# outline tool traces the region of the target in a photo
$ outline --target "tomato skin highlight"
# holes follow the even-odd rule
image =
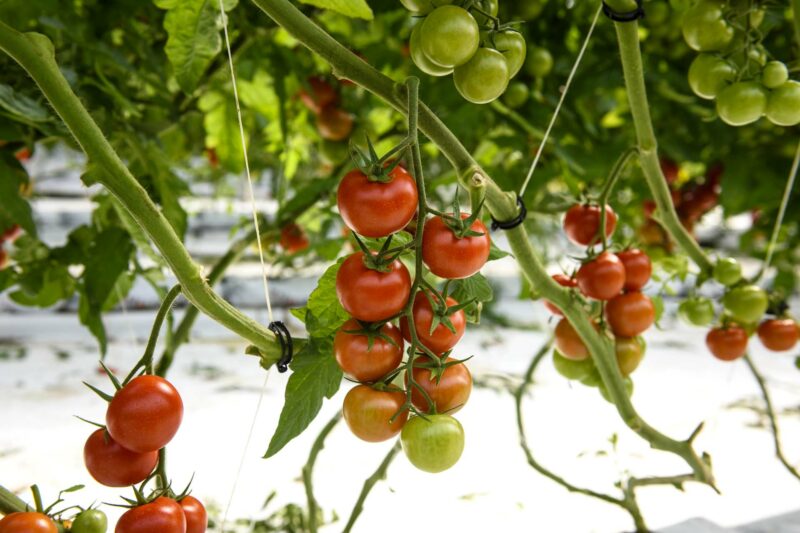
[[[616,253],[617,257],[621,260],[625,269],[625,277],[624,290],[629,291],[637,291],[643,288],[651,278],[652,270],[652,263],[648,255],[640,249],[629,249]]]
[[[605,308],[605,314],[607,321],[615,336],[622,337],[634,337],[642,333],[651,327],[655,320],[655,308],[650,298],[639,292],[621,294],[608,301]]]
[[[122,515],[117,524],[115,531],[117,533],[187,533],[186,517],[182,508],[176,501],[165,497],[159,497],[152,502],[130,509]]]
[[[725,361],[733,361],[743,356],[747,349],[748,339],[746,331],[740,327],[736,326],[731,326],[726,328],[715,328],[710,330],[706,337],[706,344],[710,352],[718,359]]]
[[[111,487],[124,487],[136,484],[144,480],[155,468],[158,462],[158,451],[142,452],[133,452],[123,447],[102,429],[98,429],[89,436],[84,448],[84,460],[87,470],[94,479],[103,485]]]
[[[125,448],[137,452],[150,452],[159,450],[170,442],[179,429],[183,415],[183,404],[179,393],[171,383],[161,377],[149,375],[144,375],[133,379],[117,393],[109,404],[106,416],[106,422],[109,433],[115,441]]]
[[[441,355],[454,347],[463,336],[466,328],[466,318],[463,308],[448,316],[455,330],[455,333],[440,323],[431,334],[430,329],[433,322],[434,312],[430,302],[423,292],[419,292],[415,298],[412,313],[417,337],[420,343],[437,355]],[[400,319],[401,330],[404,338],[411,343],[411,334],[406,316]],[[449,296],[446,301],[447,308],[458,305],[457,301]],[[434,301],[439,302],[439,295],[432,295]]]
[[[58,529],[51,519],[42,513],[34,512],[15,512],[4,517],[0,522],[0,533],[58,533]]]
[[[621,260],[611,252],[603,252],[594,259],[583,264],[578,271],[576,278],[579,289],[585,296],[598,300],[610,300],[621,292],[625,283],[625,268]]]
[[[577,245],[588,246],[597,244],[601,241],[600,236],[601,216],[600,207],[596,205],[582,205],[578,204],[571,207],[567,212],[564,219],[563,226],[565,232],[570,241]],[[606,204],[606,229],[605,227],[606,238],[610,237],[614,232],[617,222],[617,216],[611,207]]]
[[[577,281],[573,278],[571,278],[563,274],[556,274],[552,276],[553,280],[557,282],[561,286],[569,288],[573,288],[577,287]],[[562,311],[551,302],[547,300],[544,300],[544,304],[548,311],[555,315],[559,316],[563,316]]]
[[[334,340],[334,354],[337,362],[344,372],[360,382],[374,382],[398,367],[402,360],[404,343],[400,330],[390,323],[383,324],[380,332],[394,341],[394,345],[379,337],[374,337],[371,349],[369,346],[368,337],[364,335],[347,333],[347,331],[355,331],[363,328],[354,318],[346,322],[336,334]]]
[[[452,229],[448,227],[441,217],[437,216],[430,219],[425,223],[422,244],[422,252],[423,260],[433,274],[446,279],[461,279],[469,277],[478,272],[487,261],[490,253],[491,241],[488,230],[482,221],[476,219],[469,229],[484,234],[480,236],[457,238]],[[468,218],[467,214],[462,214],[462,219]]]
[[[406,425],[401,434],[401,442],[404,453],[411,463],[420,470],[431,473],[438,473],[448,469],[457,463],[463,453],[464,443],[464,432],[463,428],[458,420],[449,415],[444,414],[426,415],[427,420],[417,416],[412,417]]]
[[[791,350],[797,343],[800,336],[800,329],[795,321],[786,317],[785,319],[771,319],[763,321],[758,327],[757,332],[761,343],[769,350],[778,352]]]
[[[389,272],[381,272],[369,269],[364,263],[364,252],[356,252],[348,257],[341,265],[336,278],[336,289],[338,297],[343,307],[352,317],[365,322],[378,322],[388,319],[403,310],[410,296],[411,280],[408,270],[398,259],[388,265]]]
[[[208,523],[207,512],[203,504],[195,497],[188,495],[178,502],[184,513],[186,521],[186,533],[205,533]]]
[[[576,361],[586,360],[590,354],[588,349],[576,331],[566,318],[562,318],[558,323],[555,329],[555,338],[554,343],[560,354],[565,358]]]
[[[401,432],[408,418],[407,410],[397,416],[394,421],[390,423],[391,419],[405,403],[406,397],[405,392],[398,390],[376,390],[367,385],[358,385],[347,393],[343,405],[343,416],[352,433],[360,439],[369,442],[382,442],[395,436]]]
[[[453,414],[461,409],[469,399],[473,383],[471,374],[465,364],[457,364],[447,367],[442,373],[438,383],[436,379],[436,375],[433,369],[417,367],[417,363],[430,363],[431,359],[426,356],[421,356],[415,360],[413,375],[415,382],[423,388],[432,402],[437,413],[444,413]],[[430,408],[425,397],[417,388],[412,388],[412,404],[422,412],[429,412]],[[456,360],[448,357],[444,362],[451,363]],[[406,378],[406,386],[408,386],[408,378]]]
[[[368,176],[359,170],[352,170],[342,179],[337,192],[337,201],[340,214],[347,226],[360,235],[373,238],[384,237],[403,229],[413,218],[418,206],[418,192],[414,180],[407,171],[398,165],[390,173],[391,181],[385,183],[369,180]]]

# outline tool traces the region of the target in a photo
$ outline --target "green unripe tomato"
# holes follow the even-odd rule
[[[438,77],[448,75],[454,70],[450,68],[441,67],[432,62],[423,52],[420,45],[420,38],[422,23],[419,23],[413,28],[409,45],[409,52],[412,60],[417,67],[423,72],[429,75]]]
[[[716,108],[721,119],[728,124],[734,126],[743,126],[757,121],[766,112],[768,96],[767,90],[759,83],[754,81],[744,81],[735,83],[721,90],[717,97]]]
[[[588,387],[598,387],[602,383],[602,379],[598,371],[595,366],[585,378],[579,380],[582,384]]]
[[[717,51],[726,48],[734,38],[734,30],[723,17],[723,3],[716,0],[702,0],[685,11],[682,22],[682,31],[685,40],[690,47],[698,51]]]
[[[527,45],[525,40],[521,33],[514,31],[505,31],[494,36],[493,42],[497,50],[503,54],[508,64],[509,78],[515,77],[525,62]]]
[[[506,105],[512,109],[516,109],[521,107],[528,101],[530,94],[529,90],[526,84],[520,81],[516,81],[511,83],[510,83],[503,96],[503,100]]]
[[[629,377],[623,377],[623,383],[626,393],[629,398],[632,396],[634,389],[634,385],[632,379]],[[598,386],[601,395],[608,403],[613,403],[611,396],[608,391],[604,384],[601,382]]]
[[[508,85],[509,79],[508,63],[501,52],[489,48],[480,48],[467,63],[455,68],[453,78],[457,90],[465,99],[473,103],[480,104],[489,103],[502,95]]]
[[[621,373],[625,378],[637,369],[644,357],[646,346],[642,337],[638,336],[629,338],[621,337],[615,338],[615,353],[619,369]]]
[[[758,28],[762,23],[765,17],[766,12],[763,8],[759,8],[751,11],[749,15],[750,23],[751,27]]]
[[[552,55],[547,49],[540,47],[532,47],[529,51],[525,63],[525,69],[528,74],[535,77],[542,78],[546,77],[552,70],[554,61]]]
[[[713,269],[713,277],[716,281],[725,286],[730,286],[734,285],[740,281],[742,277],[742,271],[741,266],[737,260],[732,258],[722,258],[717,261]]]
[[[788,69],[784,63],[779,61],[771,61],[763,68],[761,79],[764,86],[770,89],[776,89],[788,81],[789,77]]]
[[[769,96],[766,109],[766,117],[773,123],[780,126],[792,126],[800,124],[800,82],[794,80],[790,80],[772,91]]]
[[[437,473],[448,469],[457,463],[463,451],[465,437],[463,427],[453,416],[442,414],[426,415],[426,419],[415,415],[408,420],[401,433],[401,442],[403,450],[411,463],[420,470],[431,473]]]
[[[477,5],[478,8],[496,18],[499,9],[498,0],[478,0]],[[477,11],[478,10],[473,10],[472,13],[478,24],[482,27],[490,24],[492,20]]]
[[[454,0],[400,0],[406,9],[420,15],[425,15],[431,12],[436,7],[453,3]]]
[[[736,76],[736,70],[730,63],[715,55],[703,53],[697,56],[693,61],[689,69],[688,78],[690,86],[695,94],[704,99],[714,99],[722,89],[732,83]]]
[[[753,284],[734,288],[727,292],[723,298],[723,305],[726,311],[736,320],[742,323],[747,324],[754,323],[761,319],[767,310],[769,304],[769,300],[766,292]]]
[[[681,319],[691,325],[698,326],[707,326],[713,322],[715,314],[713,304],[710,299],[703,297],[694,297],[683,301],[679,306],[678,313]]]
[[[108,524],[107,518],[104,512],[97,509],[89,509],[80,513],[74,520],[70,529],[70,533],[106,533]]]
[[[589,357],[580,361],[569,359],[560,354],[557,350],[553,350],[553,363],[557,372],[568,380],[582,381],[591,375],[596,369],[592,359]]]
[[[422,24],[420,39],[420,46],[425,55],[434,63],[442,67],[451,68],[459,66],[468,62],[478,50],[480,38],[479,27],[472,15],[461,7],[450,5],[446,5],[434,9],[427,17]]]

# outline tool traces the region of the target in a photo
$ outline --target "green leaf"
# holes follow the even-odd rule
[[[220,15],[218,0],[155,0],[156,7],[168,10],[163,25],[169,36],[165,48],[166,53],[173,68],[179,85],[184,92],[191,93],[195,90],[205,71],[215,56],[220,52],[222,45],[218,23]],[[237,0],[226,0],[223,2],[225,11],[229,11],[237,4]]]
[[[105,329],[101,316],[100,309],[92,306],[85,290],[82,290],[79,302],[78,313],[80,322],[89,329],[93,336],[97,339],[101,353],[104,357],[107,349],[107,338]]]
[[[302,322],[305,323],[306,318],[307,314],[307,307],[303,307],[290,309],[290,313],[296,318]]]
[[[0,84],[0,108],[14,120],[20,122],[33,126],[43,123],[55,121],[55,117],[46,106],[22,93],[16,91],[11,87],[4,84]]]
[[[203,94],[198,101],[198,107],[205,113],[203,122],[206,133],[206,139],[205,143],[208,148],[214,148],[221,163],[230,170],[238,172],[244,168],[241,139],[238,127],[238,121],[234,101],[229,95],[218,92],[209,91]],[[246,135],[245,142],[249,141]]]
[[[456,280],[452,283],[453,290],[451,294],[458,301],[463,303],[474,299],[473,303],[465,308],[465,311],[468,321],[475,323],[479,322],[483,303],[492,301],[494,295],[493,290],[487,279],[480,272],[468,278]]]
[[[362,18],[368,20],[373,20],[373,13],[366,1],[367,0],[299,0],[303,3],[326,9],[332,10],[347,16],[355,18]]]
[[[314,419],[320,410],[324,398],[332,398],[339,389],[343,374],[332,354],[332,342],[330,338],[324,339],[312,339],[295,357],[291,365],[292,373],[288,381],[285,393],[285,401],[276,430],[269,444],[265,458],[269,458],[277,453],[291,440],[302,433]]]
[[[488,259],[490,261],[497,260],[511,255],[511,254],[499,248],[495,244],[493,239],[490,244],[490,253]]]
[[[68,298],[73,294],[76,284],[74,279],[65,267],[47,262],[43,262],[25,272],[17,282],[20,288],[8,295],[16,303],[26,306],[49,307]]]
[[[320,279],[317,286],[310,295],[307,303],[306,326],[309,336],[319,338],[331,336],[349,317],[339,301],[336,291],[336,277],[341,263],[336,263],[327,269]]]

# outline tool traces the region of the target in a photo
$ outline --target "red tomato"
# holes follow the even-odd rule
[[[706,340],[706,344],[711,353],[717,358],[724,361],[733,361],[743,356],[747,350],[748,338],[746,331],[740,327],[736,326],[730,326],[726,328],[719,328],[711,329],[707,335]]]
[[[662,173],[663,173],[664,177],[668,184],[673,184],[678,178],[680,168],[676,162],[668,158],[662,157],[660,161]]]
[[[415,298],[412,313],[417,337],[420,343],[437,355],[441,355],[454,347],[464,335],[466,324],[466,318],[463,310],[459,310],[448,317],[456,332],[454,332],[441,323],[431,332],[431,327],[433,323],[434,311],[428,298],[423,292],[418,292]],[[407,341],[411,342],[411,334],[407,319],[404,315],[400,322],[402,334]],[[457,301],[451,297],[447,297],[446,304],[448,308],[458,305]],[[439,302],[441,298],[437,295],[432,295],[435,302]]]
[[[349,391],[345,398],[343,406],[343,416],[350,430],[359,438],[368,442],[381,442],[389,439],[399,434],[408,419],[408,409],[398,415],[393,422],[389,422],[405,403],[406,397],[405,392],[398,390],[376,390],[366,385],[358,385]]]
[[[51,519],[42,513],[34,512],[16,512],[8,515],[0,521],[0,533],[58,533],[58,529]]]
[[[122,487],[134,485],[144,480],[155,468],[158,462],[158,450],[141,453],[131,451],[121,446],[102,429],[98,429],[89,436],[84,448],[84,460],[87,470],[94,479],[105,486],[114,487]]]
[[[178,502],[184,513],[186,521],[186,533],[203,533],[207,530],[208,521],[206,509],[200,501],[192,496],[188,495]]]
[[[637,291],[644,287],[650,279],[652,272],[652,264],[648,255],[640,249],[629,249],[616,253],[617,257],[621,260],[625,269],[625,279],[624,290],[629,291]]]
[[[313,76],[308,78],[308,83],[311,89],[311,94],[303,88],[298,92],[299,98],[306,107],[316,115],[323,109],[338,103],[339,97],[334,87],[323,78],[319,76]]]
[[[187,521],[182,507],[174,500],[164,497],[159,497],[152,502],[132,508],[124,513],[120,518],[115,529],[115,533],[187,533]]]
[[[284,250],[291,254],[297,253],[306,249],[309,247],[309,240],[303,229],[295,223],[289,223],[281,228],[279,243]]]
[[[605,316],[615,336],[624,337],[634,337],[647,330],[655,322],[655,308],[650,298],[639,292],[621,294],[608,301],[605,308]]]
[[[578,245],[589,246],[600,242],[601,211],[599,206],[586,204],[582,205],[578,204],[570,208],[566,213],[563,224],[564,230],[568,238],[574,243]],[[617,218],[616,214],[610,206],[606,205],[606,225],[605,232],[607,238],[611,236],[616,228]]]
[[[425,223],[422,247],[423,260],[433,274],[448,279],[461,279],[471,276],[480,270],[489,258],[491,240],[486,226],[479,220],[475,220],[470,227],[471,230],[483,234],[479,236],[466,236],[462,238],[458,238],[452,229],[448,227],[443,219],[437,216],[430,219]],[[460,218],[465,219],[470,215],[462,214]]]
[[[414,180],[407,171],[398,165],[389,173],[389,182],[373,181],[361,170],[353,170],[344,177],[338,188],[337,199],[340,214],[349,228],[361,235],[374,238],[387,236],[403,229],[413,218],[418,206],[418,192]]]
[[[22,231],[20,226],[17,224],[13,224],[5,229],[0,236],[0,242],[9,242],[13,243],[21,234]]]
[[[436,413],[442,413],[453,414],[462,408],[469,398],[472,388],[472,379],[471,374],[465,364],[455,364],[446,368],[439,374],[437,370],[428,368],[421,368],[416,365],[430,363],[431,359],[425,355],[415,360],[413,374],[414,380],[425,391],[432,402]],[[427,400],[420,390],[415,387],[412,391],[412,402],[416,408],[425,413],[432,412]],[[448,357],[445,362],[450,363],[456,360]],[[407,376],[405,386],[409,386]]]
[[[108,432],[117,443],[131,451],[142,452],[156,451],[164,447],[176,434],[181,423],[183,414],[183,404],[179,393],[171,383],[161,377],[149,375],[143,375],[132,380],[115,394],[108,406],[106,420]]]
[[[771,319],[763,321],[759,326],[757,332],[761,343],[768,349],[772,351],[784,351],[791,350],[797,343],[800,336],[800,331],[797,324],[794,320],[786,318],[787,319]]]
[[[566,318],[562,318],[558,323],[555,329],[555,337],[554,342],[557,349],[565,358],[578,361],[587,359],[590,355],[589,350],[580,337],[577,332]]]
[[[341,265],[336,278],[336,289],[338,297],[343,307],[352,317],[365,322],[376,322],[386,320],[402,311],[410,298],[411,279],[408,270],[398,259],[387,266],[388,273],[370,269],[364,264],[364,252],[356,252],[348,257]]]
[[[551,277],[559,284],[564,287],[573,288],[577,286],[577,281],[573,278],[571,278],[563,274],[556,274]],[[544,304],[547,309],[552,313],[558,316],[563,316],[563,313],[553,304],[547,300],[544,300]]]
[[[342,141],[348,138],[353,128],[354,123],[353,118],[349,113],[336,107],[330,106],[322,109],[317,118],[317,126],[320,136],[324,139],[332,141]]]
[[[356,320],[352,319],[346,322],[336,334],[334,340],[334,355],[339,365],[344,372],[360,382],[372,382],[378,380],[397,368],[403,357],[403,340],[400,330],[390,323],[384,324],[380,330],[380,334],[392,340],[394,345],[383,338],[377,336],[373,337],[370,348],[370,340],[367,335],[356,333],[348,333],[348,331],[358,331],[364,329]]]
[[[15,152],[15,156],[17,160],[21,162],[25,162],[29,160],[31,156],[31,150],[27,147],[23,147]]]
[[[2,247],[2,243],[0,243],[0,270],[1,270],[7,267],[8,263],[8,255],[4,248]]]
[[[625,268],[621,260],[611,252],[603,252],[594,259],[583,264],[578,271],[576,278],[578,287],[585,296],[599,300],[610,300],[621,292],[625,283]]]

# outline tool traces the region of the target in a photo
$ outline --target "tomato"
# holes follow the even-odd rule
[[[179,393],[171,383],[161,377],[149,375],[144,375],[135,378],[117,392],[109,404],[106,415],[106,421],[108,432],[115,441],[128,450],[139,452],[151,452],[163,448],[176,434],[181,423],[183,415],[183,404]]]
[[[289,223],[281,228],[279,243],[282,248],[288,253],[293,254],[305,250],[309,247],[309,240],[305,232],[300,226],[295,223]]]
[[[158,460],[158,450],[140,453],[131,451],[121,446],[102,429],[98,429],[89,436],[84,448],[84,460],[87,470],[94,479],[105,486],[114,487],[122,487],[134,485],[144,480],[156,467]]]
[[[797,323],[791,319],[785,318],[783,319],[771,319],[763,321],[759,326],[757,332],[761,343],[768,349],[772,351],[784,351],[791,350],[797,343],[800,336],[800,330]]]
[[[585,377],[580,380],[581,384],[582,384],[588,387],[598,387],[602,384],[602,379],[596,367],[593,367],[591,371]]]
[[[438,473],[448,469],[457,463],[463,451],[465,438],[463,428],[458,420],[449,415],[443,414],[429,415],[424,418],[417,416],[411,418],[403,429],[401,436],[402,448],[410,462],[419,469],[431,473]]]
[[[523,82],[518,81],[510,83],[503,96],[503,101],[510,109],[517,109],[523,106],[528,100],[530,96],[530,92],[527,85]]]
[[[742,278],[742,272],[741,265],[734,258],[722,258],[717,261],[713,269],[713,278],[718,282],[725,286],[732,286],[739,282]]]
[[[451,331],[445,324],[441,323],[431,332],[431,327],[433,323],[434,311],[426,293],[420,292],[416,295],[412,311],[413,319],[418,340],[423,345],[437,355],[441,355],[454,347],[463,336],[466,328],[466,317],[463,309],[451,314],[447,317],[452,325],[455,331]],[[407,319],[404,315],[400,321],[401,329],[403,336],[407,341],[411,342],[411,334]],[[458,302],[449,296],[446,301],[447,307],[457,306]],[[431,295],[435,302],[439,302],[441,297]]]
[[[646,285],[650,278],[652,273],[652,264],[648,255],[640,249],[627,249],[616,254],[623,264],[626,274],[624,288],[627,291],[637,291]]]
[[[436,7],[439,6],[453,3],[454,0],[400,0],[405,8],[419,15],[426,15]]]
[[[590,355],[588,349],[576,331],[566,318],[562,318],[558,323],[555,329],[554,343],[560,354],[569,359],[578,361],[587,359]]]
[[[552,55],[547,49],[540,47],[532,47],[527,55],[524,66],[527,73],[533,77],[542,78],[546,77],[552,70],[554,62]]]
[[[716,0],[702,0],[685,11],[682,22],[682,31],[685,40],[690,47],[698,51],[709,51],[722,50],[730,44],[734,36],[734,30],[723,17],[723,3]]]
[[[360,382],[373,382],[385,376],[398,367],[403,357],[403,340],[400,330],[390,323],[383,324],[379,332],[380,336],[369,337],[362,333],[347,333],[351,331],[358,331],[363,329],[362,325],[352,318],[346,322],[336,334],[334,340],[334,354],[337,362],[344,372]],[[387,338],[395,343],[388,342]]]
[[[615,340],[615,353],[617,361],[621,373],[625,378],[637,369],[645,355],[645,345],[642,337],[617,337]]]
[[[411,34],[409,46],[409,53],[414,64],[423,72],[430,75],[439,77],[447,75],[453,72],[452,67],[443,67],[439,66],[433,62],[426,56],[421,47],[421,42],[420,38],[421,34],[422,23],[418,23],[413,29]]]
[[[307,79],[312,94],[302,88],[298,93],[303,104],[316,115],[324,109],[338,103],[339,97],[336,91],[330,83],[323,78],[318,76],[313,76]]]
[[[604,383],[601,380],[598,384],[598,389],[602,397],[608,402],[613,403],[611,396],[606,387]],[[628,397],[632,396],[634,389],[633,381],[628,377],[623,377],[623,383],[625,391]]]
[[[17,224],[13,224],[5,229],[0,236],[0,242],[6,242],[13,243],[20,236],[22,232],[21,227]]]
[[[655,308],[650,298],[640,292],[630,292],[616,296],[608,302],[605,308],[605,316],[615,336],[624,337],[634,337],[650,328],[655,320]]]
[[[204,149],[204,152],[209,163],[209,166],[213,169],[217,169],[219,166],[219,158],[215,148],[209,147]]]
[[[436,8],[429,14],[422,24],[420,39],[421,48],[426,56],[434,63],[443,67],[450,68],[462,65],[469,61],[478,49],[480,38],[478,24],[471,14],[461,7],[450,5],[445,5]]]
[[[611,252],[604,252],[593,259],[583,264],[579,269],[576,276],[578,287],[585,296],[598,300],[610,300],[620,293],[625,283],[625,268],[621,260]]]
[[[752,323],[760,320],[767,310],[769,304],[769,300],[765,291],[754,285],[746,285],[731,289],[725,295],[722,300],[725,310],[736,320],[745,323]]]
[[[406,170],[398,165],[388,173],[386,182],[373,180],[360,170],[351,170],[340,182],[337,194],[337,201],[340,214],[347,226],[360,235],[374,238],[387,236],[404,228],[413,218],[418,206],[418,191],[414,180]]]
[[[775,89],[786,83],[789,79],[789,73],[785,64],[779,61],[769,61],[764,67],[761,74],[761,80],[763,85],[769,89]]]
[[[710,324],[714,319],[715,314],[713,304],[710,299],[703,297],[694,297],[683,301],[679,306],[678,312],[680,317],[686,322],[692,325],[699,326],[705,326]]]
[[[376,390],[366,385],[358,385],[349,391],[344,400],[343,407],[343,416],[352,433],[360,439],[369,442],[381,442],[389,439],[399,434],[405,424],[408,417],[408,410],[399,414],[394,421],[390,421],[405,403],[406,397],[405,392],[398,390]]]
[[[522,34],[516,31],[504,31],[493,36],[493,43],[495,47],[504,57],[508,66],[508,77],[511,78],[515,77],[525,63],[527,46],[525,39]]]
[[[596,370],[593,360],[589,357],[580,360],[576,360],[565,357],[556,349],[553,350],[553,363],[557,372],[567,379],[580,381],[586,378]]]
[[[166,497],[159,497],[152,502],[132,508],[124,513],[120,518],[115,529],[115,533],[187,533],[187,527],[186,518],[182,508],[176,501]]]
[[[800,124],[800,82],[792,80],[785,83],[772,91],[769,96],[766,109],[766,116],[772,123],[782,126],[792,126]]]
[[[58,529],[52,520],[44,514],[36,512],[16,512],[8,515],[0,521],[0,533],[58,533]]]
[[[706,99],[714,99],[720,92],[723,89],[735,80],[736,76],[736,68],[727,61],[717,56],[710,54],[700,54],[695,58],[690,67],[688,75],[689,84],[695,94]]]
[[[195,497],[188,495],[178,502],[184,513],[186,520],[186,533],[203,533],[207,530],[208,519],[206,510],[202,503]]]
[[[480,47],[468,62],[455,68],[453,78],[456,89],[467,100],[476,104],[485,104],[495,100],[505,92],[510,78],[509,73],[509,63],[501,52],[490,48]]]
[[[4,248],[2,247],[2,243],[0,243],[0,270],[2,270],[8,266],[8,254]]]
[[[577,281],[574,279],[562,274],[557,274],[552,276],[553,280],[557,282],[561,286],[569,288],[573,288],[577,286]],[[546,300],[544,300],[545,307],[552,313],[559,316],[564,316],[560,309],[550,302]]]
[[[731,326],[726,328],[719,328],[711,329],[706,337],[706,344],[711,353],[717,358],[724,361],[732,361],[744,355],[747,349],[748,337],[746,331],[740,327],[736,326]]]
[[[23,147],[16,151],[14,155],[17,160],[23,163],[28,161],[31,157],[31,150],[27,147]]]
[[[564,230],[568,238],[577,245],[590,246],[600,242],[600,236],[601,216],[600,207],[596,205],[578,204],[571,207],[566,214],[563,223]],[[606,206],[606,229],[605,227],[606,238],[610,237],[616,228],[617,218],[616,214],[610,206]]]
[[[354,123],[353,118],[350,114],[345,111],[334,106],[330,106],[321,110],[317,118],[317,126],[320,136],[324,139],[334,141],[342,141],[348,138],[352,131]]]
[[[402,311],[410,297],[411,279],[407,268],[397,259],[385,267],[389,270],[385,272],[369,269],[365,264],[363,252],[357,252],[347,257],[341,265],[336,278],[336,289],[338,297],[343,307],[352,317],[365,322],[376,322],[386,320]]]
[[[464,363],[454,364],[441,370],[430,368],[422,368],[416,365],[421,364],[429,364],[433,361],[425,355],[416,359],[414,363],[413,376],[416,383],[425,391],[432,402],[436,413],[446,413],[453,414],[462,408],[469,398],[472,388],[472,379],[471,374]],[[431,408],[427,400],[420,390],[412,388],[412,401],[416,408],[423,412],[430,412]],[[448,357],[443,363],[452,363],[457,360]],[[405,386],[409,386],[407,376]]]
[[[79,513],[68,530],[72,533],[106,533],[108,524],[108,521],[105,513],[97,509],[89,509]]]
[[[481,234],[477,236],[466,236],[459,238],[455,231],[449,227],[442,217],[437,216],[430,219],[425,223],[422,244],[422,254],[423,260],[432,273],[440,277],[448,279],[460,279],[470,277],[481,269],[488,259],[490,251],[491,241],[488,230],[482,221],[476,219],[468,230]],[[461,218],[465,220],[469,216],[462,213]]]
[[[717,97],[716,108],[721,119],[728,124],[734,126],[741,126],[755,122],[765,113],[767,106],[768,92],[760,83],[753,81],[741,81],[722,89]]]

